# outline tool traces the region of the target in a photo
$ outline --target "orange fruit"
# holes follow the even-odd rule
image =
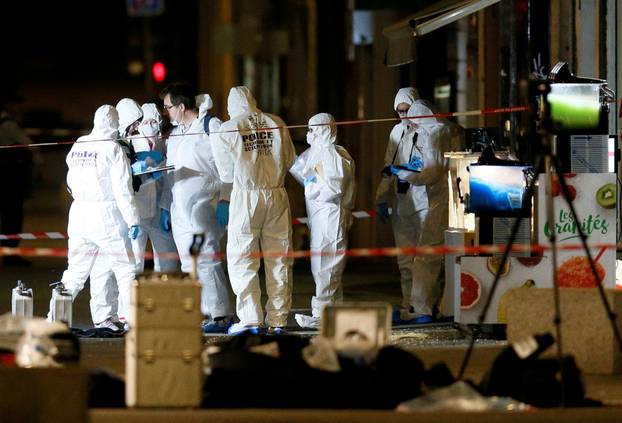
[[[596,282],[593,276],[587,257],[583,256],[573,256],[562,264],[557,271],[557,276],[559,287],[569,287],[573,288],[582,287],[596,287]],[[597,261],[595,265],[600,282],[604,279],[606,272],[603,266]]]
[[[481,296],[481,285],[479,281],[472,275],[463,271],[461,274],[461,309],[468,309],[472,308],[476,304],[477,304]]]

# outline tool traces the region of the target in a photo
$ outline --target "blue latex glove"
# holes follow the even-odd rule
[[[220,226],[225,227],[227,226],[229,218],[229,201],[220,201],[217,206],[216,211],[216,218]]]
[[[163,154],[158,151],[142,151],[136,153],[137,159],[142,161],[146,161],[146,162],[150,161],[152,162],[152,166],[161,163],[164,159]]]
[[[305,188],[309,183],[315,183],[317,181],[317,177],[314,175],[309,177],[308,177],[304,179],[304,184]]]
[[[158,180],[163,176],[165,172],[164,171],[160,171],[158,172],[154,172],[149,175],[153,178],[153,179],[157,181]]]
[[[131,226],[128,232],[128,235],[131,240],[136,240],[139,234],[140,230],[139,226],[138,225],[135,225]]]
[[[169,211],[165,209],[161,209],[160,218],[160,228],[163,232],[167,233],[171,231],[171,218],[170,213]]]
[[[405,166],[413,170],[420,171],[422,170],[424,166],[423,159],[419,156],[414,156],[411,158],[411,162],[406,165]]]
[[[401,169],[401,168],[405,168],[411,170],[411,171],[420,172],[423,166],[423,163],[419,157],[414,157],[411,161],[410,163],[406,163],[399,166],[391,165],[390,169],[391,173],[397,176],[400,172],[404,172],[405,169]]]
[[[390,166],[390,172],[394,175],[398,175],[396,174],[402,170],[397,167],[398,166],[393,165]]]
[[[136,162],[131,165],[132,174],[134,175],[138,173],[144,172],[147,168],[148,166],[146,162],[141,160]]]
[[[377,213],[379,217],[380,215],[381,221],[385,223],[387,222],[390,216],[389,207],[387,203],[381,203],[377,205]]]

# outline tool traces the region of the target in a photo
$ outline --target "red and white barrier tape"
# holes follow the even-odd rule
[[[68,236],[66,232],[31,232],[29,233],[7,234],[0,234],[0,240],[28,240],[51,239],[67,239]]]
[[[402,255],[414,256],[425,255],[444,255],[448,254],[465,255],[492,254],[504,253],[506,246],[500,243],[499,245],[461,246],[426,246],[398,248],[394,247],[376,248],[362,248],[323,253],[315,251],[305,250],[292,251],[287,253],[273,251],[255,252],[243,255],[244,257],[257,258],[267,257],[274,258],[278,257],[303,258],[320,255],[327,256],[344,255],[350,257],[388,257]],[[7,255],[19,255],[29,257],[67,257],[68,250],[59,248],[30,248],[22,247],[16,248],[0,247],[0,256]],[[511,247],[511,252],[530,252],[540,254],[550,250],[550,246],[534,244],[516,244]],[[582,244],[564,244],[556,246],[559,251],[574,251],[583,249]],[[622,249],[622,244],[592,244],[587,247],[593,249]],[[177,258],[179,254],[175,253],[159,254],[159,258]],[[222,259],[226,258],[226,253],[211,254],[210,257]],[[153,258],[155,254],[147,252],[144,256],[148,259]],[[124,251],[121,255],[127,255]]]
[[[344,121],[338,121],[334,123],[336,126],[347,125],[392,122],[403,120],[410,120],[428,118],[439,118],[469,116],[476,116],[492,114],[521,112],[530,110],[528,106],[512,106],[514,107],[497,108],[479,109],[461,112],[436,113],[438,114],[404,117],[354,120]],[[74,144],[77,141],[62,141],[56,142],[30,144],[0,145],[0,149],[42,147],[47,146]],[[263,131],[281,129],[285,128],[290,129],[296,129],[307,128],[310,126],[322,126],[330,124],[315,124],[311,125],[305,124],[290,125],[271,127],[257,128],[258,131]],[[82,142],[97,142],[121,140],[121,138],[112,139],[111,138],[88,140]],[[213,131],[211,134],[239,132],[239,128],[225,131]],[[176,136],[199,135],[203,133],[185,133],[171,136]],[[147,138],[146,137],[136,136],[133,139]],[[63,130],[56,130],[58,134]]]
[[[52,239],[67,239],[69,235],[65,232],[26,232],[28,233],[8,234],[0,234],[0,241],[5,240],[29,240]],[[352,212],[353,217],[357,219],[364,219],[374,217],[376,216],[376,210],[361,210]],[[308,217],[299,217],[292,220],[292,225],[308,224]]]

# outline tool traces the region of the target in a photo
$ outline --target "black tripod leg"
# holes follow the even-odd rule
[[[558,364],[560,375],[560,405],[564,408],[566,393],[566,382],[563,370],[563,351],[561,321],[561,309],[560,294],[557,273],[557,238],[555,230],[550,230],[549,241],[551,248],[551,258],[553,281],[554,307],[554,324],[556,336],[556,349]],[[549,149],[545,155],[546,197],[546,219],[550,225],[555,226],[555,220],[552,187],[553,179],[551,169],[555,167],[555,173],[558,179],[565,182],[563,175],[558,172],[556,160]],[[566,201],[568,202],[569,197],[565,197]]]
[[[490,291],[487,296],[486,301],[481,313],[478,317],[477,327],[480,327],[484,321],[500,279],[502,270],[504,268],[509,256],[510,251],[518,233],[522,221],[522,217],[517,217],[514,222],[507,245],[506,245],[500,262],[495,274],[494,280]],[[462,380],[474,348],[477,337],[477,329],[474,329],[471,335],[471,340],[460,368],[458,379]],[[535,187],[536,176],[535,174],[527,186],[526,193],[526,198],[531,204]],[[538,170],[542,160],[542,156],[538,156],[535,161],[534,169]]]

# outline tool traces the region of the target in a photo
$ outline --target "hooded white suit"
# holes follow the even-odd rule
[[[107,267],[113,271],[118,283],[118,291],[125,308],[130,304],[130,285],[135,277],[135,264],[128,235],[128,227],[139,224],[139,217],[132,186],[129,161],[121,146],[113,140],[118,136],[118,113],[112,106],[103,105],[95,113],[93,130],[89,135],[80,137],[70,150],[66,160],[68,166],[67,183],[74,200],[70,208],[68,227],[68,267],[61,278],[65,287],[71,291],[74,298],[83,287],[90,274],[98,253],[103,253],[98,261],[103,259]],[[103,139],[110,139],[110,141],[88,142],[86,141]],[[126,317],[130,313],[124,310]]]
[[[388,177],[383,176],[376,192],[376,204],[387,203],[392,209],[391,220],[395,244],[399,248],[416,246],[420,233],[422,223],[426,216],[428,208],[428,201],[425,186],[410,186],[405,193],[397,193],[397,178],[392,175]],[[408,119],[403,119],[400,123],[396,124],[390,134],[384,160],[384,166],[407,164],[417,152],[414,148],[413,139],[414,128]],[[402,308],[408,310],[413,281],[412,266],[413,256],[401,255],[397,257],[402,293]],[[401,102],[410,105],[420,100],[416,88],[410,87],[399,89],[394,100],[394,111]]]
[[[215,318],[233,315],[229,288],[221,258],[217,257],[221,250],[219,244],[226,230],[217,223],[215,211],[218,200],[229,200],[230,188],[221,181],[213,155],[213,141],[205,132],[203,126],[204,112],[211,101],[208,95],[197,96],[199,108],[199,115],[187,128],[180,124],[174,128],[167,141],[167,165],[175,165],[175,170],[168,173],[168,183],[171,188],[172,202],[168,203],[169,199],[163,195],[160,201],[160,207],[170,210],[173,236],[181,259],[181,268],[183,272],[192,272],[192,259],[189,252],[195,234],[205,234],[205,241],[197,262],[197,269],[202,288],[201,308],[204,315]]]
[[[261,292],[258,273],[261,258],[247,256],[252,253],[269,252],[276,256],[264,256],[268,300],[266,306],[266,323],[273,327],[285,327],[291,304],[292,280],[291,259],[283,255],[289,253],[292,239],[291,218],[288,198],[284,185],[285,176],[295,160],[295,151],[288,129],[261,129],[266,128],[285,127],[284,123],[279,117],[262,112],[256,106],[255,100],[247,87],[233,87],[228,98],[228,113],[232,119],[223,123],[214,146],[214,154],[221,179],[227,183],[233,183],[231,198],[227,248],[228,268],[233,289],[237,296],[237,312],[241,325],[260,325],[264,323],[264,316],[261,304]]]
[[[444,157],[444,153],[452,149],[454,140],[451,124],[444,119],[432,118],[420,118],[410,120],[417,125],[416,132],[418,134],[415,147],[423,162],[423,167],[420,173],[401,170],[398,174],[398,178],[406,180],[415,187],[423,187],[427,193],[428,211],[422,225],[416,245],[423,246],[441,246],[444,242],[444,232],[448,226],[448,184],[447,180],[448,160]],[[444,282],[444,257],[440,255],[428,256],[421,255],[415,257],[413,265],[413,280],[409,304],[414,307],[415,316],[431,316],[441,296]],[[409,110],[407,116],[425,116],[434,114],[432,107],[426,101],[418,101],[413,104]]]
[[[337,130],[334,119],[330,114],[320,113],[310,119],[307,140],[311,147],[299,155],[289,172],[305,187],[305,198],[310,230],[311,258],[311,268],[317,290],[312,300],[312,315],[316,323],[324,306],[341,302],[343,297],[341,279],[346,263],[346,254],[333,254],[337,251],[346,251],[348,232],[352,222],[351,211],[354,205],[355,191],[355,162],[343,147],[336,145]],[[314,177],[316,181],[304,183],[305,179]],[[306,324],[299,322],[302,327]]]
[[[143,180],[139,190],[136,194],[137,203],[141,219],[141,230],[137,238],[131,242],[137,263],[136,270],[138,274],[144,271],[145,261],[144,256],[148,238],[151,242],[154,256],[154,272],[174,272],[177,268],[178,259],[174,257],[177,251],[171,232],[162,232],[159,226],[160,209],[158,205],[159,199],[163,196],[163,192],[166,188],[163,178],[158,179],[148,176],[142,176]],[[142,104],[143,118],[139,130],[141,136],[130,140],[137,154],[153,151],[159,153],[166,158],[166,148],[164,140],[160,136],[161,116],[155,104],[151,103]],[[153,136],[155,142],[151,143],[151,139],[143,137],[148,136],[154,122],[157,123],[158,132]],[[164,163],[150,163],[150,167],[158,167]]]
[[[118,303],[123,300],[119,296],[113,270],[108,262],[104,257],[100,257],[95,262],[90,274],[90,291],[91,295],[90,306],[93,322],[96,326],[107,319],[118,320],[118,310],[125,308]],[[119,132],[122,138],[126,139],[128,143],[132,143],[131,136],[127,136],[130,127],[137,121],[143,118],[143,111],[137,102],[129,98],[123,98],[117,103],[116,107],[119,117]],[[145,208],[144,199],[147,192],[154,188],[148,185],[141,185],[139,191],[135,193],[135,199],[142,225],[145,216]],[[131,240],[136,266],[135,272],[138,274],[144,271],[144,250],[137,250],[136,240]],[[146,240],[147,234],[142,226],[138,237]],[[123,147],[123,151],[128,154],[129,147]],[[128,317],[121,313],[122,318]]]

